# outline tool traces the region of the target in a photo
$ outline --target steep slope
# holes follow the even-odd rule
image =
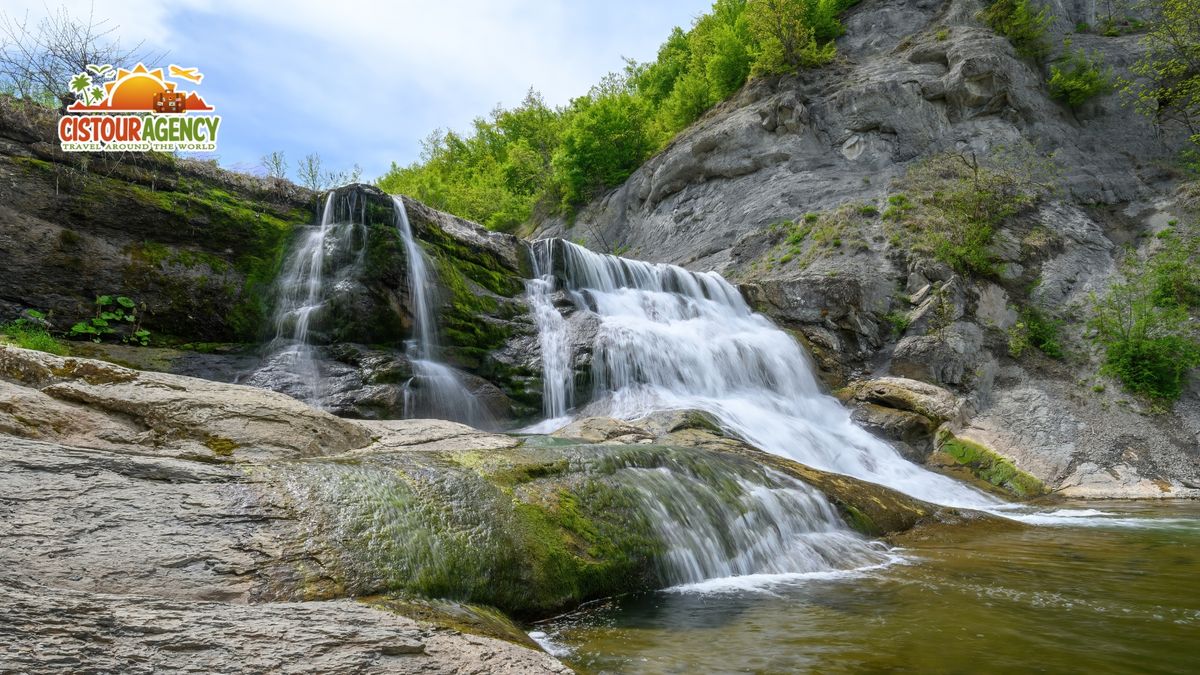
[[[754,81],[691,127],[619,187],[582,210],[572,222],[543,222],[536,236],[563,236],[600,250],[720,272],[739,281],[752,304],[804,338],[833,387],[858,382],[844,394],[864,423],[903,446],[914,459],[961,468],[1010,489],[1009,472],[993,470],[1001,463],[1031,473],[1053,490],[1088,496],[1177,496],[1197,493],[1200,399],[1193,388],[1170,410],[1124,393],[1118,384],[1098,375],[1100,354],[1086,335],[1092,295],[1109,287],[1129,245],[1135,261],[1171,245],[1154,237],[1174,221],[1192,222],[1194,216],[1176,199],[1172,156],[1182,140],[1156,129],[1110,92],[1074,110],[1050,98],[1044,67],[1018,57],[1010,43],[976,19],[984,4],[976,0],[864,2],[849,13],[835,64],[792,77]],[[995,268],[987,273],[951,268],[920,244],[921,215],[906,216],[911,204],[904,192],[923,189],[912,173],[932,160],[935,174],[993,155],[1001,148],[1025,149],[1024,156],[1054,154],[1057,190],[1041,194],[1000,224],[986,251]],[[962,405],[955,419],[929,418],[890,400],[862,394],[866,379],[903,375],[902,388],[935,385]],[[1063,358],[1051,359],[1032,349],[1010,355],[1009,340],[1028,307],[1062,322]],[[1139,55],[1139,35],[1109,36],[1070,34],[1074,46],[1098,53],[1120,75]],[[1096,23],[1097,2],[1050,2],[1056,20],[1047,38],[1057,46],[1078,22]]]

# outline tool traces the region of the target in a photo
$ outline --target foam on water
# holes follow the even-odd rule
[[[539,259],[558,261],[562,268],[546,273],[544,279],[557,279],[579,310],[593,312],[601,322],[592,354],[593,401],[577,413],[635,419],[659,410],[698,409],[711,413],[728,432],[758,447],[823,470],[846,474],[894,488],[915,497],[942,504],[987,509],[999,503],[974,489],[906,461],[892,447],[854,424],[848,412],[837,400],[821,391],[805,353],[790,335],[748,307],[738,291],[717,273],[694,273],[676,266],[649,263],[596,253],[560,239],[537,242]],[[543,362],[546,382],[569,382],[571,359],[553,358]],[[570,409],[559,391],[546,388],[546,397],[556,397],[553,410]]]

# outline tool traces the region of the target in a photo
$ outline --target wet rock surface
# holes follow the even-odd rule
[[[0,554],[0,583],[10,600],[0,611],[0,637],[17,647],[0,656],[2,668],[42,673],[94,663],[134,672],[183,667],[254,672],[303,661],[296,669],[325,672],[563,672],[561,665],[529,644],[493,607],[522,618],[542,618],[593,598],[663,586],[662,544],[647,510],[657,498],[644,479],[676,481],[718,512],[753,496],[756,483],[780,490],[793,478],[825,492],[850,524],[875,536],[963,515],[846,477],[817,472],[728,439],[701,413],[665,413],[628,423],[590,417],[562,435],[577,440],[501,435],[439,420],[345,420],[273,392],[4,347],[0,355],[0,518],[8,539]]]
[[[260,672],[278,669],[300,672],[569,672],[547,654],[500,639],[460,633],[436,611],[427,611],[417,620],[347,599],[320,584],[308,570],[327,569],[337,561],[337,550],[308,541],[306,506],[264,470],[275,463],[355,451],[441,452],[508,448],[520,442],[448,423],[399,423],[402,427],[365,426],[308,408],[285,396],[253,388],[132,370],[99,361],[60,358],[6,347],[0,355],[0,518],[7,543],[0,551],[0,583],[7,599],[0,611],[0,670],[19,672],[194,670],[198,672]]]

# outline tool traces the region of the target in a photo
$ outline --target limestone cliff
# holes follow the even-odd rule
[[[1126,245],[1142,258],[1165,245],[1154,238],[1172,221],[1196,218],[1177,197],[1172,159],[1181,139],[1155,127],[1112,91],[1074,109],[1052,99],[1047,86],[1048,66],[1018,57],[1008,40],[982,25],[979,0],[867,0],[848,12],[835,63],[796,76],[755,80],[688,129],[620,186],[581,210],[572,221],[542,222],[536,236],[562,236],[632,257],[718,271],[739,282],[750,303],[796,333],[811,349],[831,386],[893,374],[942,387],[965,406],[947,430],[975,439],[1055,491],[1084,496],[1182,496],[1200,489],[1200,396],[1194,386],[1165,414],[1098,374],[1099,355],[1085,336],[1089,296],[1111,284]],[[993,274],[968,274],[942,263],[898,228],[914,168],[926,163],[970,161],[1012,146],[1054,158],[1056,189],[1021,210],[996,231],[987,253],[997,262]],[[1141,51],[1138,35],[1075,34],[1076,24],[1097,22],[1096,2],[1049,2],[1054,21],[1047,39],[1099,54],[1118,76],[1126,73]],[[1062,323],[1065,356],[1054,360],[1032,350],[1011,357],[1008,339],[1021,311],[1031,307]],[[938,445],[928,421],[898,420],[893,407],[877,429],[922,461]]]

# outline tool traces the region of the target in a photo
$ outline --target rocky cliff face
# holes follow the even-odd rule
[[[573,222],[544,222],[537,233],[585,240],[593,248],[719,272],[739,281],[748,300],[806,342],[832,388],[890,375],[937,387],[964,405],[954,420],[906,417],[913,411],[846,396],[852,404],[876,406],[857,414],[917,459],[958,466],[941,451],[949,434],[958,434],[1058,491],[1083,496],[1183,496],[1200,489],[1197,435],[1200,431],[1200,397],[1194,387],[1165,415],[1121,391],[1119,384],[1098,376],[1098,354],[1085,335],[1089,296],[1111,284],[1123,246],[1154,252],[1156,235],[1169,221],[1196,217],[1176,196],[1171,157],[1180,140],[1155,128],[1110,92],[1074,110],[1049,98],[1046,67],[1019,58],[1008,41],[980,23],[978,0],[863,2],[848,14],[834,65],[792,77],[754,81],[683,133],[618,188],[582,210]],[[1023,145],[1055,160],[1058,190],[1004,222],[988,250],[997,263],[995,275],[957,273],[897,231],[888,215],[889,199],[907,190],[912,168],[930,160],[956,162]],[[1096,2],[1050,2],[1052,45],[1069,35],[1075,47],[1097,52],[1122,75],[1141,53],[1137,34],[1117,37],[1072,33],[1077,22],[1096,23]],[[1008,354],[1009,332],[1026,306],[1063,321],[1067,357],[1056,361],[1029,350],[1018,358]],[[986,462],[970,459],[976,474]]]
[[[51,324],[63,331],[95,314],[94,300],[101,295],[125,295],[142,305],[143,325],[160,337],[189,341],[252,342],[261,336],[270,312],[265,302],[294,228],[315,218],[315,195],[285,182],[275,182],[220,170],[212,163],[180,160],[168,155],[130,153],[110,156],[62,152],[55,141],[53,114],[0,96],[0,255],[4,260],[4,274],[0,276],[0,319],[8,320],[27,308],[50,313]]]
[[[274,287],[298,238],[322,216],[322,196],[287,183],[224,171],[212,164],[141,153],[96,156],[61,152],[54,142],[53,115],[0,96],[0,255],[5,261],[0,281],[0,323],[19,317],[26,309],[44,313],[51,328],[62,333],[96,315],[97,296],[131,297],[157,349],[148,351],[78,342],[78,351],[136,366],[233,382],[261,368],[262,345],[271,339]],[[530,417],[540,409],[540,373],[536,359],[536,335],[522,298],[530,255],[523,242],[406,199],[412,230],[431,259],[439,284],[436,301],[443,358],[463,372],[468,386],[501,419]],[[342,415],[373,418],[403,416],[403,384],[413,373],[402,349],[414,326],[405,259],[390,197],[369,185],[340,188],[336,196],[354,202],[365,242],[347,258],[362,254],[358,273],[331,286],[323,320],[313,327],[312,342],[322,347],[322,366],[334,392],[328,407]],[[288,378],[267,373],[256,383],[289,393]],[[330,267],[348,260],[329,260]]]

